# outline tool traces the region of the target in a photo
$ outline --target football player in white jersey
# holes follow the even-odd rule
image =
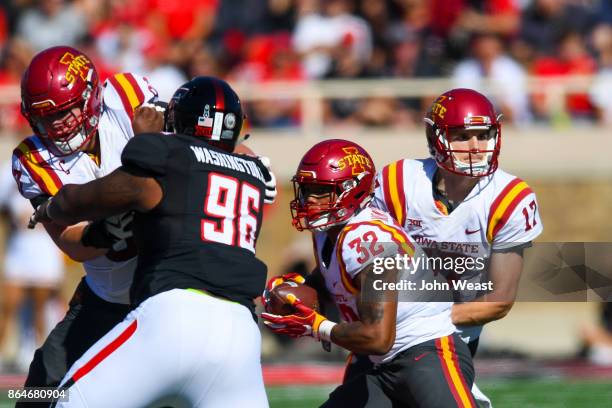
[[[505,317],[513,305],[523,262],[523,251],[543,230],[535,194],[524,181],[498,168],[501,140],[501,115],[497,114],[491,102],[483,95],[471,89],[454,89],[440,95],[433,103],[425,118],[427,139],[431,158],[419,160],[404,159],[388,165],[377,175],[374,205],[390,213],[413,239],[430,255],[458,257],[483,257],[488,265],[487,272],[448,276],[452,279],[466,279],[482,283],[493,282],[487,294],[468,294],[463,300],[479,300],[472,302],[455,303],[452,312],[453,321],[474,355],[483,324]],[[480,392],[473,389],[478,400]]]
[[[294,297],[286,299],[297,308],[294,314],[286,316],[263,313],[264,323],[275,332],[292,336],[311,336],[320,341],[330,341],[353,352],[368,355],[373,365],[371,369],[349,377],[331,395],[323,407],[374,407],[409,406],[434,407],[473,407],[474,403],[470,390],[473,377],[473,368],[468,348],[457,335],[450,314],[452,302],[400,302],[397,296],[367,296],[376,288],[375,280],[382,278],[374,269],[378,259],[404,253],[413,258],[418,248],[390,215],[371,206],[375,169],[372,159],[365,150],[353,142],[342,140],[327,140],[312,147],[304,156],[293,179],[295,199],[291,204],[294,225],[299,230],[311,230],[318,267],[326,288],[340,310],[344,321],[340,323],[332,322]],[[271,280],[263,302],[268,306],[267,293],[275,286],[286,280],[295,280],[295,274]],[[394,281],[396,277],[386,277]]]
[[[42,51],[34,57],[23,76],[21,84],[22,114],[28,119],[34,133],[15,148],[12,159],[12,171],[20,193],[36,207],[55,194],[64,184],[81,184],[109,174],[121,164],[120,155],[127,142],[134,134],[132,123],[135,113],[140,119],[147,118],[144,123],[162,129],[164,116],[153,108],[142,108],[143,103],[157,103],[157,92],[144,78],[127,73],[115,75],[101,85],[95,67],[86,55],[71,47],[59,46]],[[61,227],[52,223],[44,223],[44,227],[60,249],[73,259],[83,263],[86,275],[76,290],[65,318],[52,331],[42,347],[36,351],[25,385],[29,387],[57,386],[69,367],[96,341],[123,319],[129,310],[129,290],[136,262],[134,247],[130,243],[130,214],[90,223],[82,223],[67,227]]]

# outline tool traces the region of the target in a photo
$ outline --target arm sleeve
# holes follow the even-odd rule
[[[131,139],[124,148],[121,158],[122,164],[122,169],[128,173],[136,176],[157,177],[165,175],[168,155],[169,150],[166,138],[169,137],[157,133],[152,134],[141,134]]]

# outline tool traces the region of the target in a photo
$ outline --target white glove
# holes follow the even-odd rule
[[[264,204],[271,204],[275,201],[277,194],[277,183],[276,178],[271,168],[271,162],[269,158],[265,156],[258,156],[258,158],[268,171],[269,177],[270,178],[266,177],[265,184],[265,191]]]

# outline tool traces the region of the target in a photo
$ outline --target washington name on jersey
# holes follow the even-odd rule
[[[323,252],[327,238],[326,232],[316,232],[313,237],[314,248],[318,266],[325,280],[326,287],[333,298],[344,320],[349,322],[360,320],[357,304],[360,291],[352,284],[355,277],[378,257],[391,257],[397,254],[406,254],[411,257],[422,256],[420,250],[388,213],[369,206],[352,218],[344,227],[338,236],[329,261],[324,259]],[[451,321],[450,311],[452,302],[404,302],[400,299],[397,304],[396,333],[395,341],[390,351],[382,356],[369,356],[374,363],[388,362],[400,352],[417,344],[453,333],[455,328]]]
[[[26,198],[31,200],[41,196],[54,196],[64,184],[82,184],[109,174],[121,165],[121,153],[128,140],[133,137],[132,120],[135,109],[146,101],[155,101],[158,93],[149,85],[146,79],[132,74],[115,74],[105,82],[103,92],[103,105],[97,130],[99,139],[99,163],[87,153],[79,152],[64,156],[56,156],[37,135],[33,135],[27,138],[14,149],[12,159],[12,171],[20,193]],[[107,301],[117,303],[129,303],[129,290],[136,262],[136,257],[123,262],[114,262],[104,256],[83,262],[87,282],[96,295]]]
[[[255,256],[256,243],[262,223],[266,168],[255,157],[225,152],[193,136],[177,134],[153,133],[139,135],[130,140],[123,151],[121,170],[134,175],[154,178],[163,188],[164,196],[155,208],[146,212],[136,212],[134,219],[134,234],[139,256],[131,293],[132,302],[136,305],[157,294],[174,289],[199,289],[241,304],[254,312],[254,299],[261,294],[265,286],[267,266]]]

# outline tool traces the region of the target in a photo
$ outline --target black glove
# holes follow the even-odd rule
[[[50,196],[36,204],[34,213],[30,217],[27,227],[29,229],[34,229],[36,225],[40,222],[48,222],[52,221],[49,215],[47,207],[51,204],[52,197]]]
[[[92,222],[85,228],[81,241],[82,245],[98,248],[111,248],[116,251],[121,251],[127,247],[127,240],[133,236],[132,230],[133,212],[127,212],[116,216],[112,216],[105,219]]]

